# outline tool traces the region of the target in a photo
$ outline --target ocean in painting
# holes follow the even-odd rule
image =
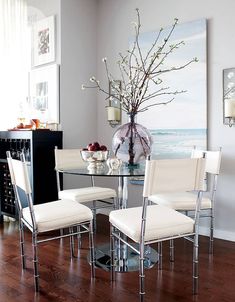
[[[152,158],[160,159],[169,158],[181,158],[190,157],[191,151],[194,145],[199,149],[203,149],[206,150],[207,144],[207,129],[159,129],[157,130],[150,130],[153,139],[152,152]]]

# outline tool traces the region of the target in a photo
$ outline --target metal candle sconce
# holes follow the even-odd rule
[[[114,127],[120,124],[121,124],[121,95],[117,93],[117,91],[121,91],[121,82],[120,80],[116,80],[116,81],[109,82],[109,105],[105,108],[107,108],[107,111],[108,121],[111,127]],[[115,87],[118,87],[118,89],[115,89]]]
[[[235,68],[230,68],[228,69],[224,69],[223,72],[223,122],[225,125],[229,125],[229,127],[232,127],[235,123]]]

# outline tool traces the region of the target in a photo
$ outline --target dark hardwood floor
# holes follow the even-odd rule
[[[83,247],[78,253],[78,258],[70,260],[69,240],[55,241],[40,245],[39,252],[40,293],[35,294],[34,290],[30,233],[26,233],[26,239],[27,269],[22,272],[19,248],[18,227],[15,222],[0,224],[0,302],[30,302],[35,301],[39,302],[54,301],[58,302],[77,301],[92,302],[97,301],[106,302],[110,301],[117,302],[133,302],[138,301],[138,272],[126,273],[118,273],[116,281],[111,284],[109,273],[96,268],[96,280],[90,281],[90,268],[87,262],[88,242],[86,235],[83,240]],[[199,270],[200,275],[199,284],[199,293],[196,297],[192,295],[192,244],[182,239],[176,241],[175,264],[169,263],[168,250],[168,245],[164,244],[164,250],[163,270],[159,272],[156,266],[146,271],[146,301],[167,302],[179,301],[186,302],[231,302],[235,301],[235,243],[221,240],[215,240],[215,250],[213,258],[208,255],[208,238],[200,237]],[[107,216],[98,215],[98,229],[96,245],[108,240],[109,229]]]

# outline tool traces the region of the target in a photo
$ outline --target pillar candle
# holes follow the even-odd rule
[[[235,99],[227,99],[226,101],[225,99],[224,115],[226,117],[235,117]]]
[[[108,120],[109,121],[120,121],[120,109],[118,108],[109,106],[108,108],[107,106]]]

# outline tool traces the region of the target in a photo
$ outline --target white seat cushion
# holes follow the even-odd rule
[[[172,209],[162,206],[156,205],[152,205],[147,207],[147,214],[145,236],[145,241],[148,241],[186,234],[193,233],[194,229],[194,220]],[[142,207],[134,207],[136,208],[131,208],[112,211],[109,216],[109,220],[111,224],[117,228],[123,233],[136,242],[140,242],[141,227]]]
[[[72,189],[64,190],[59,192],[59,199],[70,199],[78,202],[81,203],[87,202],[100,199],[105,199],[112,198],[116,197],[116,191],[112,189],[108,188],[98,187],[85,187],[87,188]]]
[[[166,193],[153,195],[149,196],[149,200],[157,204],[166,206],[173,209],[178,210],[195,210],[196,206],[196,203],[197,195],[193,193],[189,192],[174,192],[172,193]],[[201,204],[201,209],[210,209],[211,207],[211,200],[207,197],[203,196]]]
[[[49,202],[33,206],[34,208],[35,217],[38,230],[38,232],[44,232],[57,229],[64,228],[83,222],[87,221],[91,221],[93,217],[92,212],[89,208],[76,202],[72,200],[59,200],[57,201]],[[31,216],[30,214],[29,207],[23,208],[23,217],[31,226],[32,224]]]

